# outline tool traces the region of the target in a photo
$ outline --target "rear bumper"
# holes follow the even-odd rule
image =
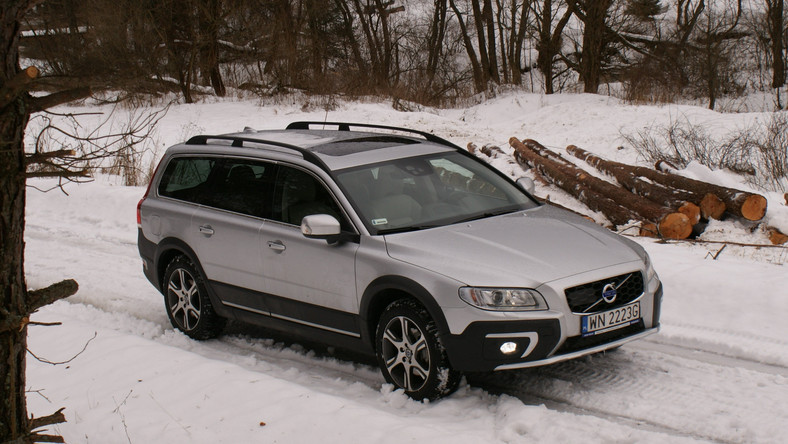
[[[138,229],[138,239],[137,243],[140,256],[143,262],[143,270],[146,277],[158,290],[159,286],[158,274],[156,270],[156,265],[154,259],[156,255],[157,245],[146,238],[143,233],[142,229]]]

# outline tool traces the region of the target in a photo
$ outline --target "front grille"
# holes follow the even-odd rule
[[[644,288],[644,284],[642,275],[639,271],[621,275],[585,284],[566,289],[565,293],[569,306],[574,313],[587,313],[603,311],[621,306],[633,301],[643,294]],[[603,300],[603,292],[606,285],[611,284],[616,288],[616,296],[614,301],[610,303]]]

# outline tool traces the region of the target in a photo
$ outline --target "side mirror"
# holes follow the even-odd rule
[[[516,181],[517,185],[525,191],[530,194],[533,194],[535,190],[535,185],[534,181],[530,178],[526,177],[521,177],[523,178],[520,178]]]
[[[304,236],[308,238],[328,240],[331,243],[336,242],[341,232],[340,222],[333,216],[326,214],[308,215],[302,219],[301,227],[301,231]]]

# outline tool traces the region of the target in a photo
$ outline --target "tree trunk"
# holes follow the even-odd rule
[[[454,0],[449,0],[450,5],[457,18],[460,27],[462,40],[472,67],[473,76],[474,80],[475,92],[480,93],[486,89],[486,81],[484,77],[483,70],[475,51],[466,23],[461,13]]]
[[[26,285],[24,275],[24,252],[25,163],[23,141],[23,134],[29,118],[24,97],[15,94],[6,105],[5,100],[0,111],[0,318],[14,328],[0,329],[0,373],[2,380],[0,387],[0,443],[23,437],[28,431],[28,423],[25,393],[25,364],[27,329],[22,320],[27,316],[26,297]],[[0,17],[2,44],[0,51],[0,81],[4,88],[20,71],[18,64],[18,45],[19,23],[27,8],[27,2],[6,2],[0,6]]]
[[[779,89],[786,83],[785,64],[783,50],[784,20],[783,16],[784,4],[784,0],[767,0],[767,12],[769,35],[771,41],[771,45],[773,72],[772,87],[777,89],[779,103]]]
[[[603,180],[590,176],[585,172],[566,163],[560,163],[554,159],[560,157],[554,153],[547,157],[541,156],[539,152],[547,153],[551,151],[532,140],[520,141],[512,137],[509,142],[515,149],[515,156],[518,160],[526,162],[563,189],[579,199],[595,211],[600,211],[613,223],[617,225],[625,224],[632,220],[655,223],[661,236],[668,238],[681,239],[687,238],[692,233],[692,224],[687,216],[651,202]]]
[[[220,0],[203,0],[198,7],[198,17],[201,29],[197,33],[203,37],[200,40],[200,64],[202,76],[206,82],[210,84],[217,96],[222,97],[226,96],[226,89],[221,74],[219,60],[219,23],[221,12],[221,7]]]
[[[597,93],[601,80],[601,73],[604,60],[604,53],[607,42],[605,36],[608,11],[613,4],[613,0],[586,0],[582,2],[575,0],[570,2],[570,7],[582,9],[582,13],[578,14],[583,22],[583,42],[581,54],[579,75],[584,84],[584,93]]]

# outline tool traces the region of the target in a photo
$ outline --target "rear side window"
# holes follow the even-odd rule
[[[162,177],[158,190],[160,195],[177,199],[198,203],[202,200],[210,174],[216,162],[216,159],[205,158],[179,157],[171,160],[168,165]]]
[[[209,187],[201,203],[212,207],[247,215],[265,218],[270,217],[276,171],[276,165],[260,161],[228,158],[221,161],[215,171]]]

